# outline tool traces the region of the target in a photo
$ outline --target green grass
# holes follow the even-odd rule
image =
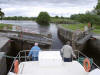
[[[75,30],[79,29],[83,31],[84,30],[84,26],[87,24],[67,24],[69,25],[65,24],[62,24],[63,27],[68,29]]]
[[[100,29],[98,30],[99,29],[94,29],[93,32],[97,34],[100,34]]]
[[[83,31],[84,31],[84,26],[87,26],[89,24],[72,24],[66,25],[68,24],[62,24],[63,27],[68,29],[75,30],[79,29]],[[96,29],[93,30],[94,33],[99,34],[100,34],[100,25],[94,25],[92,26]]]
[[[0,23],[0,30],[4,29],[5,26],[7,29],[12,29],[12,25],[8,24],[6,24]]]
[[[69,19],[62,19],[58,18],[54,18],[52,19],[51,20],[51,21],[56,22],[61,21],[65,21]]]
[[[92,31],[95,32],[96,34],[100,34],[100,25],[95,25],[92,27],[96,28]]]
[[[71,23],[72,21],[72,23],[76,21],[68,19],[56,18],[51,18],[51,21],[49,22],[57,23],[70,22]]]

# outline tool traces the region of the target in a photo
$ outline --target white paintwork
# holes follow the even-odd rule
[[[88,74],[89,75],[100,75],[100,70],[99,69],[95,69]]]
[[[100,36],[95,36],[97,35],[93,36],[95,38],[99,40],[100,40]]]
[[[39,61],[29,61],[20,63],[19,68],[19,73],[17,75],[88,75],[88,74],[81,65],[81,64],[76,61],[68,62],[63,62],[61,56],[60,57],[60,52],[58,51],[42,51],[44,52],[40,52],[39,55]],[[15,75],[14,73],[10,73],[7,75]]]

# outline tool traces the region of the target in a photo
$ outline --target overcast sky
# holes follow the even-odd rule
[[[67,17],[71,15],[71,14],[84,13],[87,11],[89,11],[93,10],[93,9],[96,5],[97,4],[97,0],[0,0],[0,8],[2,8],[2,10],[5,14],[5,16],[23,16],[34,17],[38,16],[38,14],[42,11],[46,11],[52,16],[57,16],[55,15],[61,16],[65,16]]]

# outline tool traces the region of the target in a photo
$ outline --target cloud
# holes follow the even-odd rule
[[[14,4],[20,3],[24,4],[31,3],[35,3],[33,2],[38,3],[55,3],[53,4],[58,3],[56,4],[62,3],[75,4],[84,4],[89,3],[87,4],[92,3],[93,3],[98,0],[84,0],[86,1],[82,0],[0,0],[0,3],[5,3],[3,4],[8,3],[16,3]]]
[[[0,6],[3,10],[5,12],[6,16],[38,16],[38,14],[42,11],[46,11],[52,16],[58,15],[59,16],[70,16],[71,14],[82,13],[86,13],[84,12],[89,11],[93,10],[93,9],[96,5],[97,4],[97,0],[84,0],[86,1],[82,0],[0,0]]]

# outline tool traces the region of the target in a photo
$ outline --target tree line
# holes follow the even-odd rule
[[[83,23],[88,23],[89,22],[93,24],[98,24],[99,26],[100,22],[100,3],[99,1],[96,7],[95,7],[93,11],[89,12],[87,12],[84,14],[74,14],[70,16],[70,18],[55,16],[56,17],[52,17],[46,12],[39,12],[41,13],[37,16],[39,17],[26,17],[18,16],[8,17],[4,17],[5,14],[1,11],[1,7],[0,10],[0,19],[7,20],[34,20],[39,24],[43,25],[48,24],[53,21],[56,21],[54,22],[58,21],[57,22],[60,21],[61,21],[62,24],[64,20],[64,24],[66,21],[72,21],[72,23],[74,19],[76,23],[76,21]]]
[[[11,17],[4,17],[1,19],[6,20],[35,20],[37,18],[35,17],[29,17],[17,16],[13,16]]]
[[[90,12],[86,12],[85,14],[77,14],[71,15],[70,19],[78,21],[82,23],[86,23],[90,22],[91,24],[95,24],[99,25],[100,23],[100,2],[98,2],[97,6],[94,8],[95,9]]]
[[[1,20],[4,16],[5,15],[4,12],[1,11],[1,7],[0,9],[0,18]]]

